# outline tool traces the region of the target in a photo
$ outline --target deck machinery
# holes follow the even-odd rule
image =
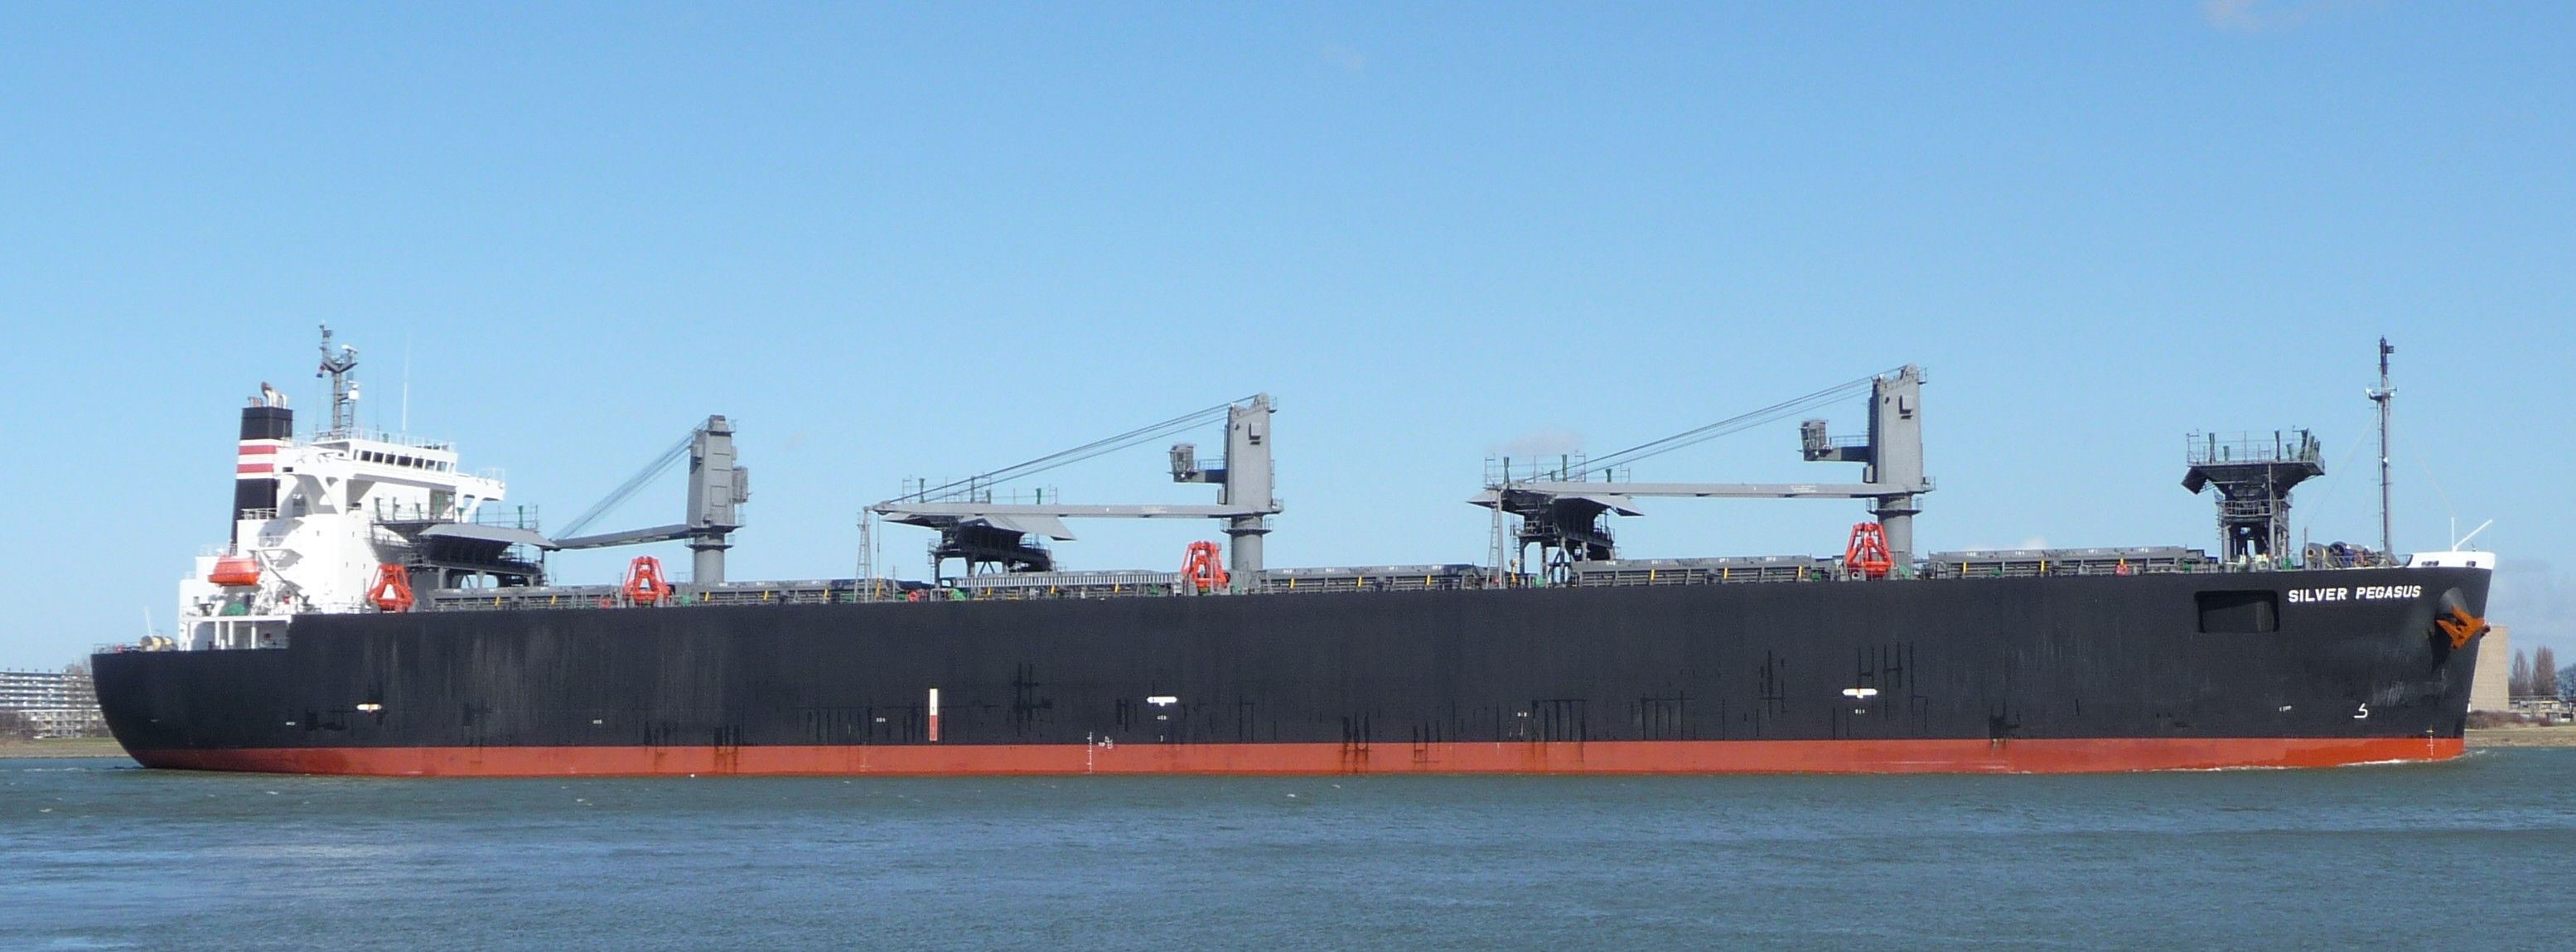
[[[2306,480],[2324,474],[2320,442],[2308,430],[2273,431],[2270,435],[2195,433],[2187,438],[2188,471],[2181,485],[2196,494],[2212,488],[2216,490],[2218,532],[2225,557],[2231,561],[2284,559],[2293,552],[2289,519],[2291,490]]]
[[[577,533],[685,457],[688,463],[685,522],[657,527],[586,535],[572,535],[549,542],[548,549],[575,550],[684,540],[692,553],[692,581],[701,585],[725,582],[725,559],[732,533],[743,525],[739,507],[750,499],[748,468],[737,465],[731,423],[725,416],[713,415],[628,481],[567,526],[566,533]]]
[[[1483,492],[1469,501],[1518,518],[1517,542],[1521,548],[1539,547],[1550,581],[1567,581],[1580,563],[1616,559],[1608,515],[1639,515],[1632,502],[1639,497],[1786,499],[1790,498],[1869,500],[1900,574],[1913,564],[1912,517],[1921,512],[1918,497],[1935,487],[1924,473],[1921,392],[1924,377],[1920,367],[1908,366],[1599,458],[1538,469],[1526,478],[1514,476],[1507,459]],[[1862,463],[1862,481],[1855,484],[1801,484],[1632,482],[1621,477],[1624,464],[1767,422],[1826,402],[1865,385],[1869,393],[1868,435],[1858,438],[1830,437],[1825,419],[1809,419],[1801,424],[1801,453],[1807,461]]]
[[[1074,537],[1062,520],[1069,518],[1212,519],[1223,521],[1230,543],[1228,561],[1231,576],[1256,581],[1264,568],[1262,539],[1271,529],[1267,518],[1283,510],[1273,493],[1271,426],[1275,405],[1269,394],[1258,394],[963,480],[918,489],[871,506],[870,511],[893,521],[934,529],[941,535],[931,551],[934,568],[952,558],[963,561],[970,576],[994,569],[1012,573],[1053,573],[1053,554],[1037,542],[1042,539],[1069,540]],[[1192,443],[1178,443],[1169,448],[1170,474],[1174,482],[1212,484],[1221,488],[1215,505],[1119,504],[1072,505],[1039,497],[1033,502],[997,501],[992,488],[996,484],[1105,454],[1219,419],[1225,422],[1226,457],[1220,461],[1201,462]]]

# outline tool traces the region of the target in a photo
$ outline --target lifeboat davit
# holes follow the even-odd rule
[[[216,585],[226,587],[256,587],[260,581],[260,569],[255,559],[245,556],[225,556],[217,558],[207,580]]]

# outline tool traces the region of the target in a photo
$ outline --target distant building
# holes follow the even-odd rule
[[[2508,629],[2504,626],[2494,626],[2482,637],[2476,660],[2469,707],[2471,711],[2511,712],[2512,708],[2509,690],[2512,651],[2509,644]]]
[[[13,671],[0,671],[0,710],[18,714],[37,736],[84,736],[104,733],[104,723],[90,678],[85,670],[65,671]]]

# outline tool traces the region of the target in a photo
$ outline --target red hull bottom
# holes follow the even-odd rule
[[[132,756],[146,767],[307,774],[407,776],[887,775],[896,776],[1140,774],[1305,775],[1376,773],[1461,774],[2070,773],[2265,767],[2319,767],[2375,762],[2441,760],[2463,753],[2461,738],[2123,738],[2117,739],[1556,742],[1466,743],[1356,747],[1327,743],[1127,745],[983,745],[672,747],[295,748],[132,751]]]

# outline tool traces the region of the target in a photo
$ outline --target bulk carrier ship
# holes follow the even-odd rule
[[[1914,553],[1911,529],[1924,495],[1922,373],[1909,365],[1603,458],[1491,462],[1481,494],[1494,530],[1484,564],[1272,569],[1260,545],[1283,508],[1272,493],[1271,398],[1259,394],[965,481],[919,486],[869,508],[863,554],[879,519],[934,531],[933,581],[877,579],[870,554],[853,580],[727,582],[723,562],[750,494],[727,419],[711,417],[592,514],[686,460],[689,498],[683,523],[625,532],[547,535],[496,476],[466,473],[453,446],[358,427],[354,354],[324,331],[322,374],[331,381],[330,425],[299,439],[286,399],[268,386],[242,410],[230,538],[181,583],[177,631],[92,657],[102,711],[121,745],[146,767],[371,775],[1315,773],[2054,772],[2328,765],[2457,756],[2492,564],[2488,554],[2292,545],[2289,492],[2324,470],[2316,439],[2302,431],[2190,439],[2184,486],[2217,496],[2220,546]],[[1859,499],[1870,509],[1839,556],[1622,559],[1610,524],[1653,497]],[[1805,460],[1861,465],[1857,484],[1646,483],[1626,479],[1629,462],[1865,396],[1866,435],[1835,438],[1821,419],[1799,425]],[[1218,487],[1214,505],[1077,505],[996,495],[998,482],[1220,424],[1224,459],[1170,447],[1171,478]],[[1228,541],[1191,543],[1180,572],[1063,571],[1053,548],[1077,518],[1216,519]],[[676,584],[651,557],[634,559],[622,585],[552,585],[544,553],[684,540],[694,571]]]

